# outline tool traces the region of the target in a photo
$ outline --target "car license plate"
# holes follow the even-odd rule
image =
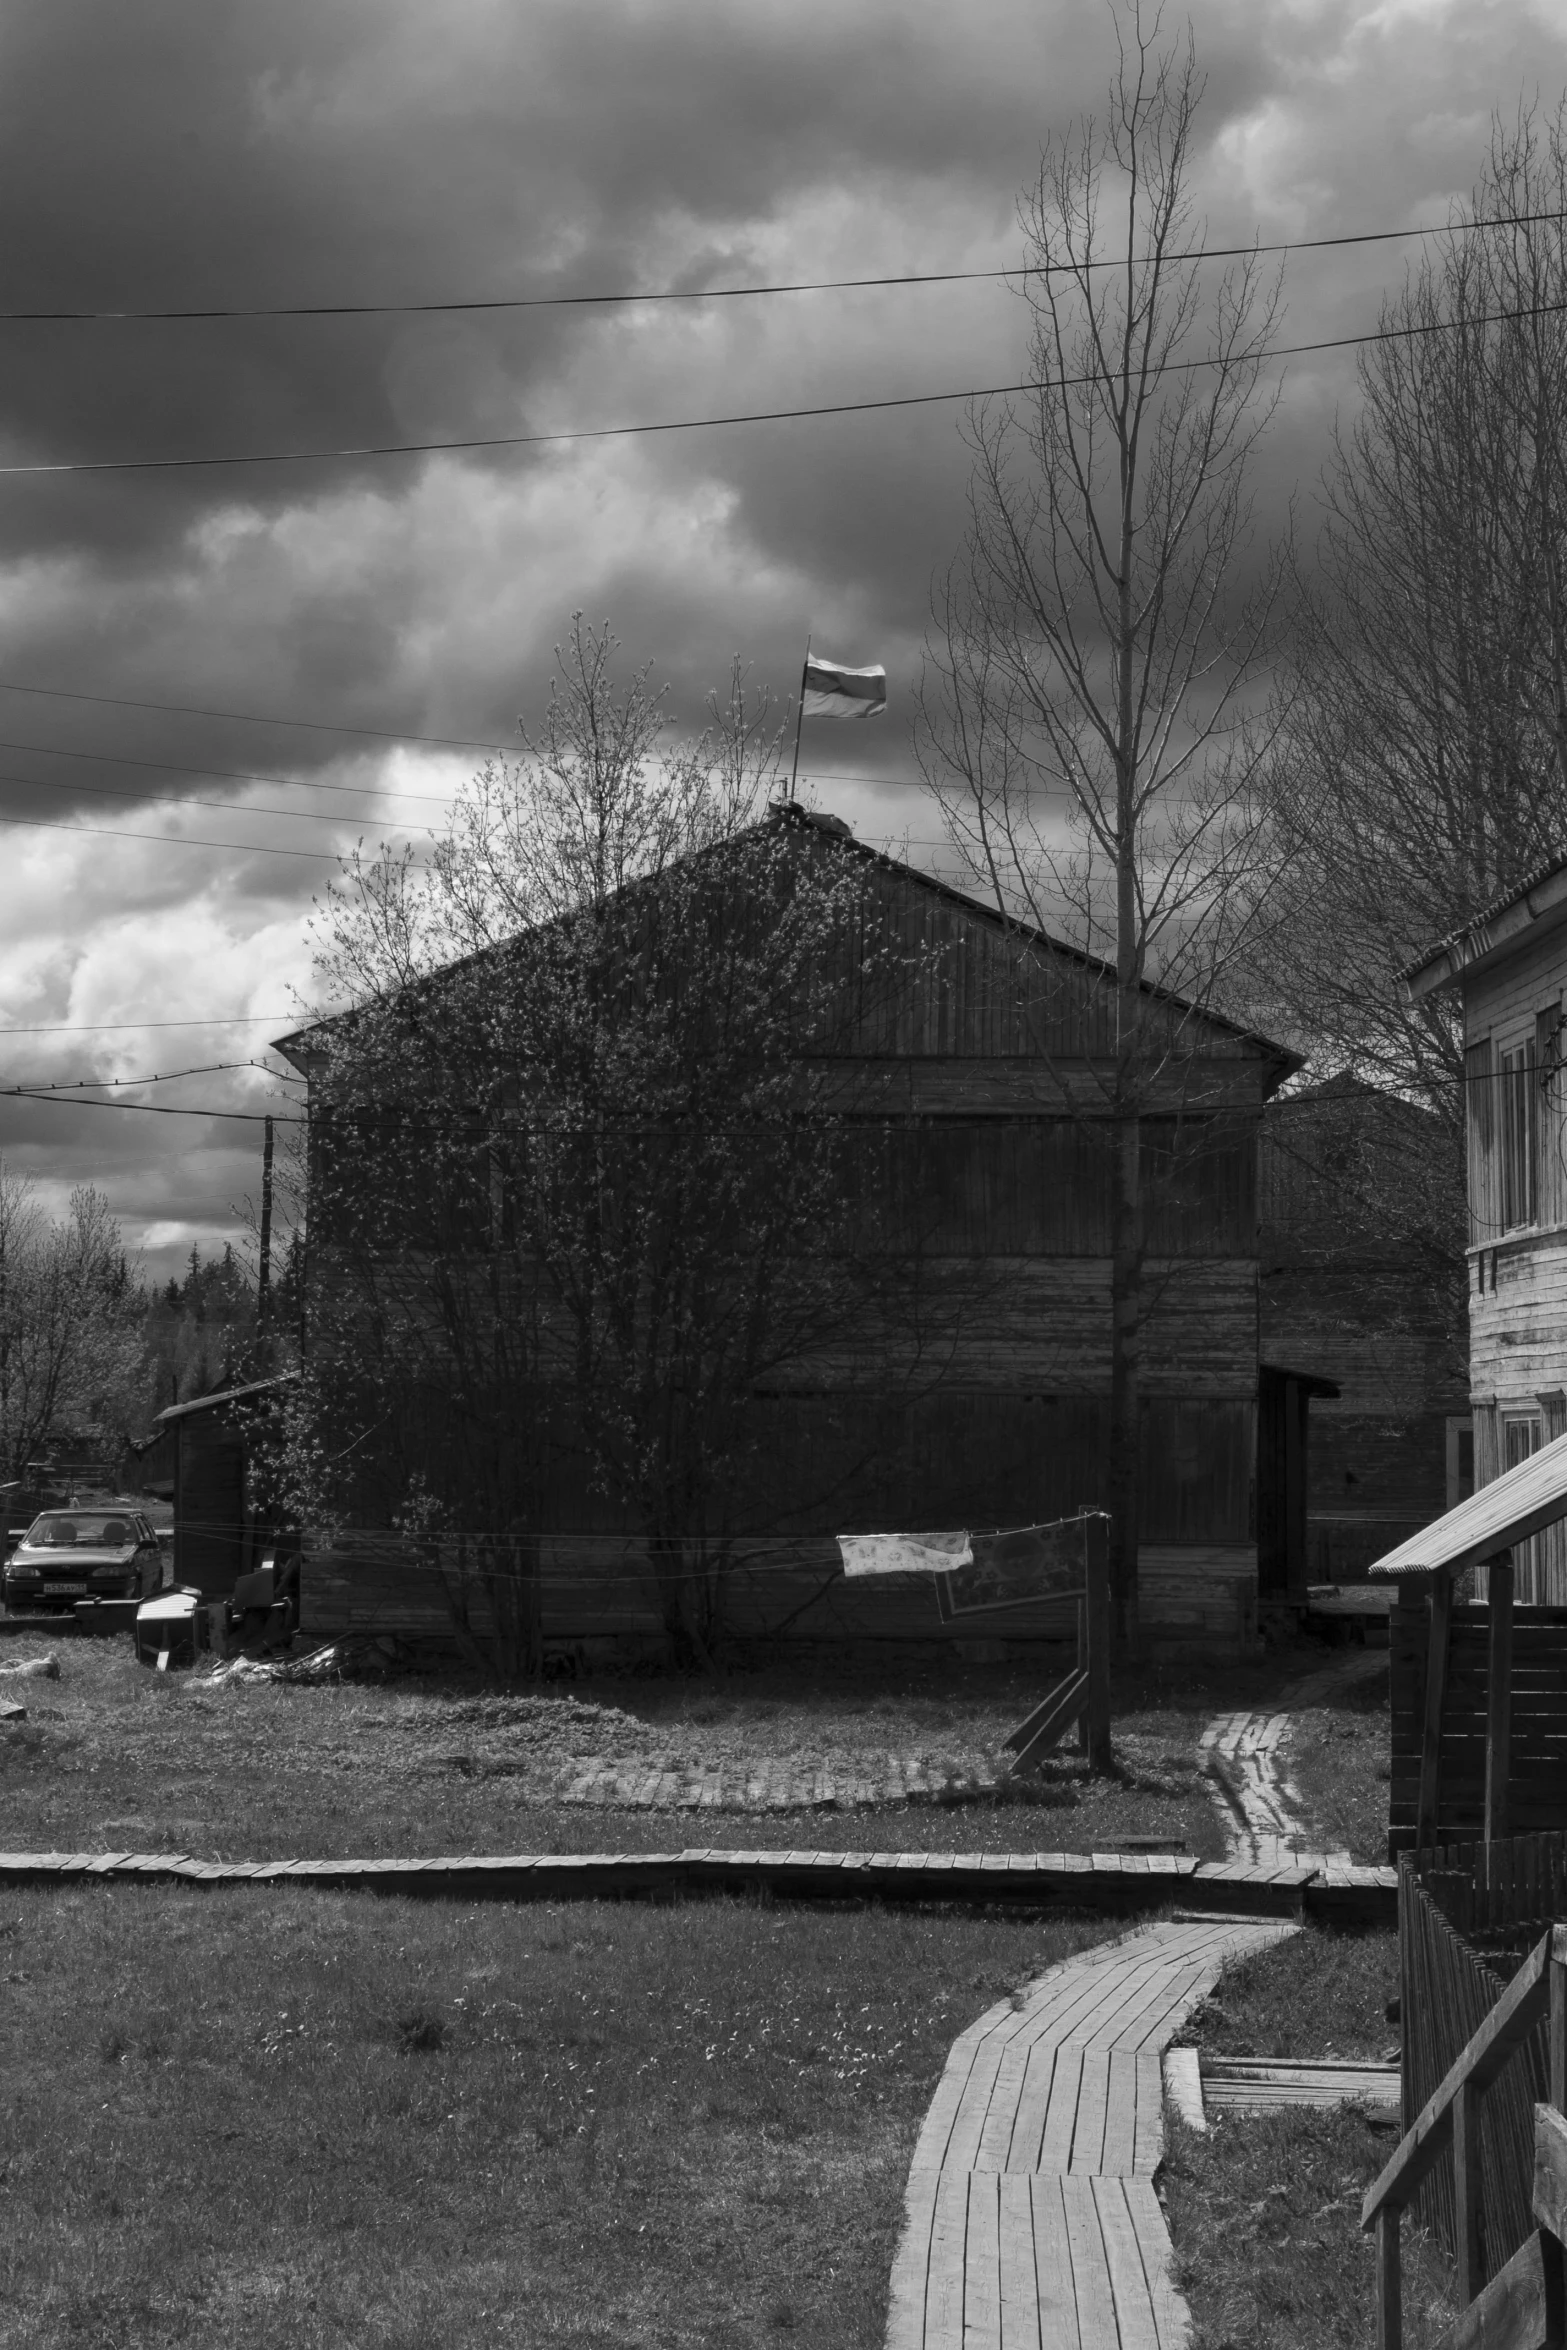
[[[86,1596],[86,1583],[46,1582],[42,1586],[43,1596]]]

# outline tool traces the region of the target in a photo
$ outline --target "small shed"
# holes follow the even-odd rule
[[[1567,1830],[1567,1607],[1514,1605],[1514,1553],[1536,1534],[1567,1519],[1567,1435],[1518,1463],[1372,1565],[1371,1577],[1390,1580],[1398,1591],[1389,1644],[1392,1733],[1389,1850]],[[1459,1587],[1477,1569],[1485,1570],[1485,1599],[1461,1603]]]
[[[141,1450],[142,1485],[172,1498],[174,1514],[173,1582],[213,1600],[230,1598],[240,1577],[257,1572],[277,1547],[278,1532],[269,1515],[255,1510],[248,1496],[248,1476],[257,1425],[292,1374],[286,1373],[167,1407],[154,1422],[154,1435]]]

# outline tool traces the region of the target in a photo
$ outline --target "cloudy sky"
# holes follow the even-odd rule
[[[1112,56],[1108,16],[1090,0],[971,0],[960,10],[878,0],[442,0],[139,0],[11,0],[0,33],[0,311],[229,309],[388,304],[376,316],[0,323],[0,467],[233,457],[570,431],[1003,384],[1020,373],[1027,320],[1016,296],[995,282],[722,301],[418,315],[406,305],[1005,267],[1019,256],[1015,203],[1046,139],[1101,102]],[[956,405],[515,449],[122,471],[0,472],[0,1085],[139,1078],[261,1058],[311,995],[310,906],[356,838],[425,841],[449,797],[546,693],[552,650],[574,608],[613,621],[629,666],[649,660],[691,718],[735,651],[786,693],[806,639],[848,661],[886,660],[893,706],[876,728],[807,727],[814,795],[871,838],[935,860],[938,823],[913,779],[908,724],[931,583],[960,536],[966,462]],[[1567,14],[1559,0],[1196,0],[1194,30],[1209,78],[1195,193],[1211,242],[1302,239],[1439,223],[1474,184],[1492,110],[1567,88]],[[259,1187],[260,1125],[0,1099],[0,1153],[50,1191],[97,1182],[152,1272],[237,1233],[236,1208]],[[1333,421],[1354,402],[1353,353],[1291,359],[1260,479],[1266,517],[1299,496],[1306,536]],[[1376,245],[1289,260],[1283,341],[1312,342],[1369,328],[1415,247]],[[287,1093],[260,1070],[219,1069],[119,1098],[282,1114]]]

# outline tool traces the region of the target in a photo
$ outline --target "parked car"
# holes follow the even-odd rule
[[[3,1576],[4,1605],[11,1613],[72,1609],[78,1600],[144,1598],[159,1590],[162,1578],[160,1545],[156,1531],[138,1510],[114,1506],[48,1510],[34,1520],[4,1565]]]

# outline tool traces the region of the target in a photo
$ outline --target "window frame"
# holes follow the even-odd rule
[[[1535,1096],[1535,1051],[1533,1033],[1520,1037],[1515,1044],[1497,1049],[1495,1078],[1497,1094],[1496,1143],[1498,1168],[1497,1201],[1499,1230],[1505,1233],[1528,1229],[1538,1221],[1538,1106]]]

